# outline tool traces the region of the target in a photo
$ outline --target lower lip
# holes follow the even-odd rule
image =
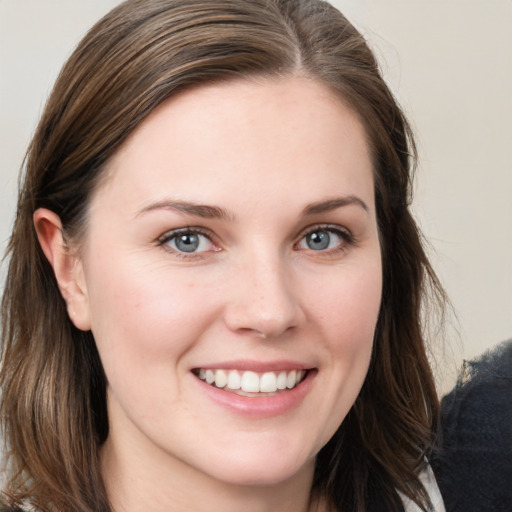
[[[317,370],[309,370],[300,384],[290,390],[284,390],[276,395],[254,396],[248,397],[239,395],[235,393],[223,390],[206,383],[195,376],[193,377],[201,387],[203,392],[214,402],[223,407],[237,414],[249,417],[266,418],[281,415],[299,406],[310,390],[313,382],[317,373]]]

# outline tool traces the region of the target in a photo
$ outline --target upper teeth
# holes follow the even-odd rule
[[[245,392],[257,392],[272,393],[278,390],[291,389],[301,382],[305,374],[305,370],[297,370],[274,372],[266,372],[261,374],[251,371],[246,371],[215,369],[200,369],[198,375],[200,379],[219,388],[227,387],[232,390],[241,390]]]

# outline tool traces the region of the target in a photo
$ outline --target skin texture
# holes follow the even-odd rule
[[[63,244],[58,216],[47,210],[37,210],[34,221],[43,248],[54,269],[73,322],[81,329],[92,329],[107,376],[110,434],[101,454],[105,480],[114,508],[119,511],[210,510],[262,512],[308,510],[315,455],[337,429],[356,399],[367,372],[381,297],[381,258],[373,193],[372,166],[364,129],[356,116],[323,86],[305,78],[233,82],[199,87],[169,99],[135,130],[107,166],[107,177],[91,199],[86,235],[77,251]],[[286,406],[274,407],[268,396],[261,408],[230,406],[230,395],[221,404],[210,395],[211,388],[194,374],[198,368],[222,368],[229,364],[263,370],[289,365],[311,369],[299,397]],[[201,229],[197,251],[183,254],[169,235],[182,228]],[[309,245],[311,231],[331,237],[327,248],[320,250]],[[215,206],[211,209],[190,209],[190,204]]]

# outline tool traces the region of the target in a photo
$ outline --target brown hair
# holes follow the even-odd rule
[[[443,292],[430,266],[409,208],[415,149],[407,121],[381,77],[373,55],[362,36],[334,7],[320,0],[128,0],[99,21],[83,39],[60,74],[27,153],[25,174],[20,188],[17,214],[8,249],[10,261],[2,304],[2,421],[7,444],[9,467],[6,495],[16,502],[27,499],[41,510],[110,511],[99,467],[98,449],[107,437],[106,382],[92,334],[73,327],[52,271],[37,241],[32,219],[35,209],[45,207],[59,215],[67,239],[79,240],[86,228],[88,203],[102,176],[104,166],[136,126],[163,101],[185,87],[257,75],[281,77],[299,73],[319,81],[340,95],[361,116],[373,152],[376,202],[383,257],[383,296],[369,372],[357,401],[332,439],[318,454],[313,491],[326,498],[333,510],[402,510],[398,490],[427,509],[428,499],[418,477],[431,448],[438,419],[438,400],[426,353],[420,319],[427,288],[443,300]]]

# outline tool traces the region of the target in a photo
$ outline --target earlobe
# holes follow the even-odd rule
[[[81,259],[71,251],[63,235],[62,224],[59,216],[50,210],[41,207],[34,213],[33,220],[40,245],[44,254],[52,267],[61,293],[67,305],[68,313],[75,326],[82,330],[90,330],[90,320],[87,290]]]

